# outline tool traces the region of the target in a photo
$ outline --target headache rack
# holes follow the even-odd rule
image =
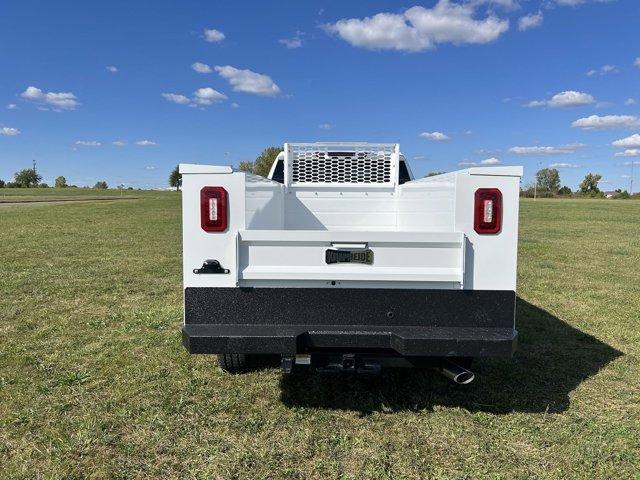
[[[392,187],[397,184],[400,153],[398,144],[370,143],[285,143],[284,162],[285,186],[320,186],[330,184],[334,185],[338,184],[342,187],[352,185],[364,185],[386,187]]]

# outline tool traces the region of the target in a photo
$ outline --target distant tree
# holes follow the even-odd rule
[[[568,186],[564,186],[558,190],[558,195],[572,195],[572,191]]]
[[[602,177],[601,175],[597,174],[588,173],[580,184],[579,187],[580,191],[584,194],[596,194],[600,192],[598,187],[598,183]]]
[[[8,182],[5,184],[5,188],[19,188],[19,185],[15,182]]]
[[[67,179],[63,176],[60,176],[55,179],[55,187],[58,188],[65,188],[68,186],[66,180]]]
[[[38,185],[38,188],[49,188],[49,185],[48,184],[43,182]]]
[[[179,171],[179,166],[177,165],[172,171],[170,174],[169,179],[169,185],[172,187],[176,188],[176,192],[180,189],[182,180]]]
[[[266,147],[256,159],[253,163],[253,173],[260,176],[267,177],[273,163],[282,149],[281,147]]]
[[[5,181],[1,179],[0,180],[0,188],[4,188],[5,186]]]
[[[425,177],[428,177],[440,175],[445,173],[447,172],[439,171],[431,171],[426,174]]]
[[[534,185],[532,184],[528,184],[520,187],[520,197],[533,198],[534,196]]]
[[[92,187],[95,189],[108,189],[108,185],[106,181],[99,181]]]
[[[617,194],[613,197],[616,199],[627,199],[631,198],[631,196],[627,190],[622,191],[621,189],[618,189],[616,190]]]
[[[36,171],[33,167],[32,169],[24,169],[20,171],[15,173],[15,182],[19,187],[24,188],[36,187],[40,182],[42,178]]]
[[[536,173],[536,177],[537,189],[542,191],[546,191],[555,194],[559,192],[560,186],[560,178],[558,170],[554,168],[545,168],[540,170]]]
[[[250,173],[253,173],[254,165],[254,163],[249,161],[241,161],[238,166],[238,170]]]

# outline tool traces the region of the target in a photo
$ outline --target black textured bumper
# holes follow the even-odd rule
[[[328,351],[377,351],[405,356],[511,356],[517,346],[517,333],[514,328],[515,292],[507,291],[424,290],[404,289],[341,289],[265,288],[248,289],[232,288],[186,288],[185,293],[185,324],[182,331],[184,345],[192,353],[219,353],[292,354]]]

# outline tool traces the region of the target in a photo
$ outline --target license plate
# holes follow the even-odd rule
[[[347,263],[351,263],[372,264],[374,256],[372,250],[368,249],[353,250],[333,249],[327,249],[325,255],[326,264]]]

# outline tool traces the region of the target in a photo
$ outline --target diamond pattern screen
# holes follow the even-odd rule
[[[366,148],[332,146],[328,147],[312,146],[300,146],[293,144],[290,147],[290,157],[292,173],[292,183],[339,183],[368,184],[391,183],[392,161],[392,154],[394,150],[394,145],[373,145]]]

